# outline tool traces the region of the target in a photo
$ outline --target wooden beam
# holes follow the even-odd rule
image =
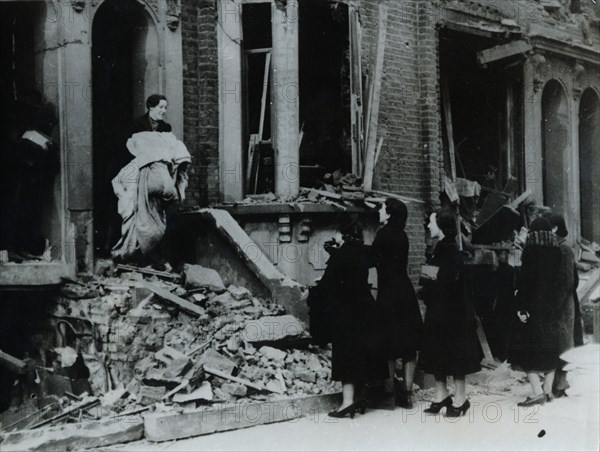
[[[250,381],[230,375],[221,371],[207,366],[203,366],[205,372],[212,375],[234,382],[239,383],[253,389],[260,391],[270,390],[263,385],[259,385]],[[274,392],[273,390],[269,392]]]
[[[156,294],[160,299],[177,308],[193,316],[198,317],[202,316],[206,313],[204,309],[172,293],[167,290],[147,282],[140,282],[136,286],[145,288]]]
[[[1,350],[0,351],[0,366],[4,367],[10,371],[15,373],[20,374],[24,373],[27,367],[26,362],[15,357]]]
[[[388,13],[388,8],[386,4],[380,2],[379,7],[378,38],[374,70],[374,77],[372,81],[372,95],[370,99],[370,114],[368,128],[368,141],[366,147],[365,165],[363,175],[363,186],[366,192],[371,190],[373,181],[375,157],[377,142],[377,138],[378,120],[383,72],[386,40]]]
[[[528,42],[524,40],[517,41],[514,41],[507,44],[500,45],[487,49],[481,51],[477,53],[477,59],[479,64],[483,65],[503,59],[528,52],[533,50],[533,46]]]
[[[371,194],[372,193],[384,196],[398,199],[406,203],[414,202],[422,204],[425,204],[425,202],[421,200],[414,198],[406,196],[388,192],[377,190],[371,190]]]

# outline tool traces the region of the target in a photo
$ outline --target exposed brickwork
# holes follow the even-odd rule
[[[218,104],[218,79],[217,28],[217,15],[216,2],[212,0],[182,0],[182,42],[184,69],[184,140],[193,157],[193,164],[189,170],[190,180],[189,187],[187,191],[188,205],[199,205],[204,206],[219,200],[219,195]]]

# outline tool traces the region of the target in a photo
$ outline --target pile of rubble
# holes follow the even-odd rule
[[[15,423],[15,428],[33,428],[68,420],[108,418],[157,409],[176,410],[245,401],[271,401],[318,394],[332,394],[340,391],[339,384],[331,382],[331,350],[314,346],[300,321],[291,315],[286,315],[280,306],[255,297],[246,288],[224,285],[217,271],[194,265],[186,265],[182,275],[121,265],[109,269],[104,276],[69,282],[61,290],[53,317],[59,340],[54,350],[51,372],[73,376],[75,368],[84,369],[86,392],[66,390],[70,404],[61,403],[60,411],[46,411],[24,423]],[[99,406],[103,409],[97,411],[90,409]]]

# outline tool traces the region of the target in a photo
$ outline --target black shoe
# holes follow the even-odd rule
[[[526,407],[536,405],[544,405],[547,399],[546,394],[542,394],[540,395],[532,398],[528,397],[523,401],[518,403],[517,406]]]
[[[555,397],[552,393],[546,393],[545,395],[546,399],[546,403],[549,403],[553,401]]]
[[[412,392],[410,391],[401,391],[396,394],[396,396],[395,403],[397,407],[399,407],[407,409],[412,409],[414,406],[412,398]]]
[[[459,417],[463,415],[467,412],[470,407],[470,403],[468,399],[467,399],[464,404],[459,407],[456,407],[452,405],[447,408],[445,415],[445,417]]]
[[[353,419],[357,410],[360,414],[364,414],[366,410],[366,405],[363,401],[359,401],[352,404],[341,410],[336,410],[329,413],[328,412],[328,416],[334,418],[343,418],[348,416]]]
[[[553,394],[554,398],[557,398],[568,397],[568,394],[567,394],[565,389],[555,389],[554,391],[553,389]]]
[[[438,414],[442,408],[446,407],[448,409],[453,406],[452,405],[452,400],[450,396],[447,397],[447,398],[440,402],[433,402],[431,403],[429,408],[425,409],[424,412],[428,414]]]

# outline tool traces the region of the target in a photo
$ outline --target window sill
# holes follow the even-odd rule
[[[228,211],[231,215],[235,215],[288,214],[339,214],[340,212],[353,213],[372,213],[376,211],[367,208],[355,206],[346,206],[345,211],[340,207],[331,204],[311,203],[298,203],[293,202],[289,203],[267,203],[261,204],[257,203],[251,204],[218,204],[211,207]]]

